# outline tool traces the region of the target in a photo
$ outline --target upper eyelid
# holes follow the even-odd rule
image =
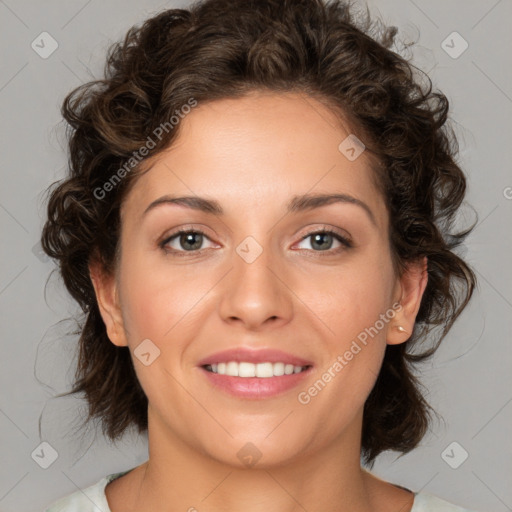
[[[161,242],[158,243],[163,243],[167,242],[171,239],[184,233],[194,232],[200,233],[207,237],[211,239],[207,232],[207,230],[201,227],[187,226],[183,226],[174,230],[170,234],[166,234],[161,237]]]

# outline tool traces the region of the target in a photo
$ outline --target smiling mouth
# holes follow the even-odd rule
[[[310,365],[302,366],[295,366],[291,364],[286,364],[282,362],[277,362],[273,363],[269,362],[257,363],[229,361],[213,364],[209,364],[202,366],[209,372],[221,375],[246,378],[256,377],[261,378],[269,378],[300,373],[310,368]]]

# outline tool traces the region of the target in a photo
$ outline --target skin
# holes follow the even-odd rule
[[[119,346],[129,346],[132,353],[144,339],[150,339],[161,353],[148,367],[133,357],[138,378],[148,398],[149,461],[108,485],[105,492],[112,512],[189,510],[286,512],[322,510],[329,512],[410,511],[414,498],[410,492],[378,478],[359,467],[363,407],[378,375],[386,345],[402,343],[409,338],[427,281],[426,260],[411,265],[400,279],[394,274],[388,240],[388,215],[383,198],[375,187],[367,153],[350,162],[337,148],[350,132],[324,104],[304,95],[255,92],[243,98],[220,100],[195,107],[181,122],[179,136],[168,150],[151,160],[153,167],[139,178],[121,206],[121,257],[114,276],[106,275],[96,263],[89,267],[110,341]],[[260,400],[240,400],[213,387],[198,368],[199,360],[214,352],[240,346],[252,348],[277,348],[312,361],[314,370],[305,383],[279,396]],[[403,306],[370,341],[306,406],[297,401],[298,392],[308,389],[364,329],[371,326],[398,301]],[[366,203],[375,217],[375,225],[362,207],[347,203],[336,203],[311,210],[286,214],[285,206],[294,194],[321,193],[346,193]],[[217,200],[225,211],[222,217],[167,203],[142,214],[151,202],[167,194],[199,196]],[[181,257],[165,252],[158,244],[181,226],[206,232],[199,256],[178,236],[166,246],[185,255]],[[314,237],[301,238],[326,226],[353,240],[353,248],[347,248],[334,238],[327,238],[325,250],[314,245]],[[260,257],[248,264],[235,250],[248,235],[254,238],[262,249]],[[256,465],[248,468],[236,453],[250,441],[262,455]]]

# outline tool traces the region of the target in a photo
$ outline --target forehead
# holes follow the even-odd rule
[[[303,94],[254,93],[244,97],[219,100],[199,105],[180,120],[179,135],[168,149],[144,162],[149,171],[140,176],[125,200],[123,208],[127,215],[140,215],[150,202],[165,194],[210,197],[221,203],[227,215],[238,215],[243,211],[264,206],[284,206],[290,196],[308,193],[345,193],[362,200],[369,205],[384,230],[386,219],[384,201],[376,187],[370,157],[363,151],[357,158],[350,160],[343,151],[351,145],[359,152],[360,148],[354,144],[350,127],[323,103]]]

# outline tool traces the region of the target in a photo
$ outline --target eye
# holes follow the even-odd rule
[[[347,248],[354,247],[350,240],[338,233],[334,230],[329,228],[323,228],[323,229],[315,231],[309,233],[300,240],[302,242],[311,238],[310,247],[309,249],[314,250],[314,252],[321,252],[336,253]],[[336,242],[341,245],[332,250],[332,245]]]
[[[210,240],[202,230],[180,229],[169,236],[158,245],[167,253],[174,253],[179,256],[185,256],[185,253],[199,253],[203,250],[202,246],[205,239]]]
[[[159,245],[164,252],[173,254],[177,256],[187,256],[187,253],[196,255],[201,253],[206,248],[202,247],[205,240],[210,240],[206,234],[201,230],[183,228],[176,231],[159,243]],[[310,247],[304,250],[312,250],[315,252],[324,252],[330,254],[337,253],[354,246],[351,241],[331,228],[326,227],[319,230],[313,231],[304,236],[299,243],[311,238]],[[333,243],[339,243],[337,248],[332,249]]]

